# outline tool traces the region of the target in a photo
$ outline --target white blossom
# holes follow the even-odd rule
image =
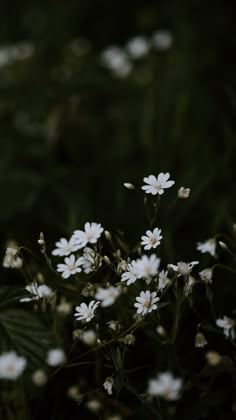
[[[101,236],[101,235],[104,230],[104,229],[100,224],[92,222],[92,223],[87,222],[84,226],[84,231],[80,230],[75,230],[72,236],[72,237],[75,243],[78,247],[78,249],[85,248],[88,243],[95,244]]]
[[[46,373],[41,369],[35,370],[31,377],[34,384],[38,386],[44,386],[47,382],[48,379]]]
[[[231,337],[233,340],[235,337],[235,332],[234,330],[235,322],[233,319],[229,318],[226,316],[225,316],[221,319],[217,319],[216,321],[216,325],[221,328],[223,328],[224,335],[227,337]]]
[[[157,275],[159,266],[160,264],[160,259],[156,257],[155,253],[150,255],[151,256],[143,255],[140,259],[136,260],[137,267],[139,278],[142,278],[149,279]]]
[[[168,277],[168,271],[162,270],[161,270],[158,277],[159,281],[158,282],[158,290],[162,291],[164,288],[170,284],[170,279]]]
[[[145,250],[149,250],[152,248],[156,248],[161,242],[161,238],[162,240],[163,236],[161,236],[161,229],[155,228],[153,231],[153,232],[150,230],[146,231],[146,236],[142,236],[141,238],[142,240],[141,245],[143,245]]]
[[[76,311],[74,314],[77,320],[85,320],[85,322],[89,322],[95,315],[95,311],[98,306],[99,306],[100,302],[97,302],[93,300],[93,301],[90,302],[89,305],[82,303],[78,306],[75,307]]]
[[[56,243],[56,248],[52,251],[52,255],[57,256],[67,256],[78,250],[78,246],[75,244],[75,240],[72,236],[69,240],[62,238],[57,242]]]
[[[57,271],[62,273],[62,277],[65,279],[69,278],[70,276],[80,272],[82,271],[81,266],[83,263],[84,262],[83,257],[79,257],[77,260],[74,254],[73,254],[64,259],[64,264],[61,263],[57,265]]]
[[[193,261],[189,263],[182,262],[178,262],[177,265],[171,264],[168,265],[168,268],[173,270],[178,273],[178,276],[186,276],[190,274],[192,270],[195,265],[199,264],[199,261]]]
[[[201,333],[200,332],[195,335],[195,347],[200,348],[201,348],[207,345],[208,343],[205,336]]]
[[[96,267],[97,257],[96,259],[97,255],[93,248],[87,247],[85,247],[83,253],[83,257],[82,255],[83,260],[82,267],[85,273],[88,274],[94,271]],[[99,261],[99,266],[101,266],[101,258]]]
[[[16,247],[8,247],[6,250],[6,252],[3,261],[3,267],[5,268],[9,268],[18,269],[22,268],[23,264],[23,260],[22,259],[18,254],[18,248]]]
[[[190,192],[191,192],[190,188],[188,188],[180,187],[178,191],[178,197],[182,199],[185,199],[189,197],[190,196]]]
[[[148,54],[148,53],[150,49],[150,44],[146,38],[142,36],[137,36],[128,41],[126,48],[127,52],[128,52],[132,59],[138,59],[143,57]]]
[[[155,32],[152,37],[152,42],[154,47],[159,50],[168,50],[172,45],[173,41],[173,37],[170,31],[168,30],[159,30]]]
[[[200,273],[199,271],[199,275],[201,279],[201,280],[207,283],[212,283],[213,271],[213,269],[211,268],[205,268],[207,269],[203,269]]]
[[[142,189],[148,194],[156,195],[157,194],[161,195],[164,193],[164,189],[170,188],[170,187],[174,185],[175,181],[168,180],[170,176],[171,175],[167,172],[168,173],[160,173],[157,178],[153,175],[148,175],[150,176],[143,178],[144,181],[147,185],[142,186]]]
[[[140,271],[137,263],[134,259],[131,263],[127,264],[126,269],[127,271],[124,272],[121,277],[121,281],[126,281],[128,286],[129,285],[133,283],[137,281],[136,280],[142,277],[142,276],[140,273]]]
[[[60,348],[54,348],[49,351],[47,355],[47,364],[50,366],[57,366],[64,362],[66,358],[65,355],[64,350]]]
[[[137,298],[136,296],[136,301],[137,301],[134,305],[137,309],[137,314],[145,315],[157,309],[156,301],[157,302],[160,300],[156,292],[152,292],[152,293],[148,290],[146,291],[141,291],[140,295]]]
[[[170,401],[179,399],[180,393],[182,386],[182,379],[173,377],[172,373],[168,372],[164,372],[157,375],[156,379],[153,379],[149,380],[148,387],[148,393],[153,396],[159,396],[165,399]]]
[[[14,351],[10,351],[10,352],[3,353],[0,357],[0,379],[4,379],[15,380],[22,374],[26,366],[27,361],[24,357],[20,356],[17,355]]]
[[[82,331],[78,338],[85,344],[89,346],[93,346],[95,345],[97,341],[97,337],[95,331],[91,329],[85,331]]]
[[[114,304],[115,300],[117,299],[120,294],[120,288],[118,287],[111,286],[107,288],[104,288],[98,287],[97,292],[95,295],[95,298],[100,301],[101,301],[101,306],[104,307],[110,306]]]
[[[215,238],[211,238],[203,242],[198,242],[197,245],[197,250],[201,252],[202,253],[209,253],[211,256],[216,257],[216,242]]]
[[[101,61],[104,66],[110,70],[111,70],[114,75],[120,78],[122,78],[127,77],[130,73],[132,69],[132,65],[126,51],[117,46],[111,46],[104,50],[101,55]]]
[[[47,298],[51,296],[53,292],[51,288],[44,284],[45,285],[39,285],[35,282],[32,282],[32,283],[26,286],[25,288],[31,295],[31,296],[24,298],[20,299],[20,302],[28,302],[42,298]]]
[[[112,377],[107,377],[104,383],[103,384],[104,389],[107,391],[108,395],[112,395],[113,389],[112,391],[114,381]]]

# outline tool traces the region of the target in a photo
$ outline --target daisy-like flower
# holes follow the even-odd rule
[[[0,357],[0,379],[4,379],[15,380],[21,375],[25,368],[27,363],[25,358],[17,355],[14,351],[10,351],[10,352],[3,353]]]
[[[229,318],[226,316],[225,316],[221,319],[217,319],[216,321],[216,325],[221,328],[223,328],[224,335],[227,337],[231,337],[233,340],[235,337],[235,332],[234,330],[235,322],[233,319]]]
[[[76,311],[74,314],[77,320],[85,320],[85,322],[90,322],[95,315],[95,311],[98,306],[99,306],[100,302],[97,302],[93,300],[93,301],[90,302],[89,305],[82,303],[78,306],[75,307]]]
[[[88,243],[95,244],[101,236],[101,235],[104,230],[104,229],[100,224],[92,222],[92,223],[87,222],[84,226],[84,231],[80,230],[75,230],[72,236],[72,237],[74,241],[78,248],[76,249],[80,249],[85,247]]]
[[[136,262],[138,270],[138,274],[140,278],[144,278],[148,280],[157,275],[159,266],[160,264],[160,259],[156,257],[155,253],[150,255],[151,256],[144,255],[139,259]]]
[[[65,279],[69,278],[71,275],[75,275],[77,273],[81,272],[81,266],[83,263],[83,257],[78,257],[80,258],[76,259],[75,255],[72,254],[64,259],[64,264],[58,264],[57,267],[57,271],[62,273],[62,277]]]
[[[47,362],[49,366],[57,366],[64,362],[66,358],[65,355],[64,350],[60,348],[54,348],[49,351],[47,355]]]
[[[51,288],[46,285],[38,285],[37,283],[33,282],[32,283],[26,286],[25,288],[31,295],[31,296],[24,298],[20,299],[20,302],[27,302],[40,299],[41,298],[47,298],[51,296],[53,292]]]
[[[128,286],[129,285],[133,283],[137,281],[136,280],[142,277],[142,276],[140,273],[140,271],[137,263],[134,259],[131,263],[127,264],[126,271],[122,274],[121,279],[121,281],[126,281]]]
[[[150,230],[146,231],[146,236],[142,236],[141,238],[142,240],[141,245],[143,245],[145,250],[149,250],[152,248],[156,248],[159,244],[160,246],[161,238],[162,240],[163,236],[161,236],[161,229],[155,228],[153,231],[153,232]]]
[[[107,391],[108,395],[112,395],[113,389],[112,391],[114,381],[112,377],[107,377],[104,383],[103,384],[104,389]]]
[[[132,69],[132,65],[130,61],[129,57],[125,50],[122,50],[120,47],[116,46],[110,46],[103,51],[101,55],[101,61],[104,66],[105,67],[112,71],[112,73],[116,76],[120,78],[124,78],[128,76],[130,73]]]
[[[104,288],[98,287],[95,297],[97,300],[101,301],[101,306],[104,307],[110,306],[114,304],[115,300],[117,299],[120,294],[120,288],[118,287],[111,286],[107,288]]]
[[[175,182],[170,180],[168,182],[170,175],[167,171],[167,173],[160,173],[157,178],[153,175],[148,176],[143,179],[144,181],[147,185],[142,186],[142,189],[148,194],[156,195],[157,194],[161,195],[164,193],[164,189],[170,188],[170,187],[174,185]]]
[[[200,272],[199,271],[199,275],[201,279],[201,280],[207,283],[212,283],[213,271],[213,269],[211,268],[207,268],[205,269]]]
[[[160,272],[158,278],[159,279],[158,286],[158,290],[162,291],[164,288],[170,284],[170,279],[168,277],[168,271],[163,270],[161,271]]]
[[[157,302],[160,300],[156,292],[152,292],[152,293],[148,290],[146,291],[141,291],[140,295],[137,298],[136,296],[136,301],[137,301],[134,305],[137,309],[137,314],[145,315],[157,309],[156,301]]]
[[[215,238],[211,238],[203,242],[198,242],[197,245],[197,250],[201,252],[202,253],[209,253],[211,256],[216,257],[216,242]]]
[[[3,267],[5,268],[9,268],[18,269],[22,268],[23,264],[23,260],[22,259],[18,254],[18,248],[16,247],[8,247],[6,250],[6,252],[3,261]]]
[[[200,332],[196,334],[195,339],[195,347],[201,348],[207,345],[208,343],[205,336],[201,333]]]
[[[180,393],[182,386],[182,379],[173,377],[172,373],[168,372],[164,372],[157,375],[156,379],[153,379],[149,380],[148,387],[148,393],[153,396],[159,396],[165,399],[170,401],[179,399]]]
[[[186,276],[190,274],[192,270],[195,265],[199,264],[199,261],[195,261],[188,263],[182,262],[178,262],[177,265],[169,264],[168,267],[169,268],[173,270],[178,273],[178,276]]]
[[[97,254],[96,253],[92,248],[88,247],[87,246],[84,250],[82,258],[83,258],[83,260],[82,267],[85,273],[88,274],[93,271],[95,270],[96,264],[96,258]],[[99,259],[99,266],[101,266],[101,259]]]
[[[56,243],[56,248],[52,251],[52,255],[61,257],[63,256],[67,256],[78,250],[78,246],[76,245],[75,244],[75,240],[72,236],[69,240],[62,238],[57,242]]]

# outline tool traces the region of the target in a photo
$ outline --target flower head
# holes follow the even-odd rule
[[[139,268],[137,263],[134,259],[131,263],[127,264],[127,266],[125,267],[127,271],[124,272],[121,277],[121,281],[126,281],[128,286],[129,285],[133,283],[136,282],[137,279],[141,278],[141,276]]]
[[[57,265],[57,270],[58,272],[62,272],[62,277],[65,279],[69,278],[71,275],[75,275],[77,273],[81,272],[81,266],[83,263],[84,262],[83,257],[79,257],[77,260],[74,254],[73,254],[68,257],[65,258],[64,263],[65,264],[61,264],[61,263]]]
[[[152,248],[156,248],[159,244],[160,246],[161,239],[163,238],[161,235],[161,229],[155,228],[153,231],[153,232],[150,230],[146,231],[146,236],[142,236],[142,240],[141,245],[143,245],[145,250],[149,250]]]
[[[3,267],[6,268],[10,268],[19,269],[23,266],[23,262],[22,258],[18,255],[18,251],[19,252],[17,247],[8,247],[6,250],[6,252],[3,261]]]
[[[51,288],[50,288],[46,285],[38,285],[37,283],[33,282],[32,283],[26,286],[25,288],[31,295],[31,296],[24,298],[20,299],[20,302],[28,302],[33,300],[37,300],[41,298],[46,298],[51,296],[53,292]]]
[[[209,239],[204,242],[198,242],[197,245],[197,250],[201,252],[202,253],[208,253],[212,256],[216,257],[216,242],[215,238],[210,238],[212,239]]]
[[[148,389],[148,393],[153,396],[159,396],[167,400],[176,400],[180,397],[179,396],[182,386],[182,379],[173,377],[172,373],[168,372],[164,372],[157,375],[156,379],[153,379],[149,380]]]
[[[4,379],[15,380],[21,375],[24,370],[26,366],[26,359],[23,357],[17,355],[14,351],[10,351],[10,352],[3,353],[0,357],[0,379]]]
[[[156,292],[152,292],[152,293],[148,290],[146,291],[141,291],[140,295],[137,298],[136,296],[136,301],[137,301],[134,305],[137,309],[137,314],[140,314],[145,315],[157,309],[156,301],[157,302],[160,300]]]
[[[80,230],[77,230],[74,232],[72,237],[74,241],[78,248],[79,249],[84,248],[88,243],[95,244],[101,236],[101,235],[104,230],[104,228],[100,225],[102,224],[94,223],[95,222],[90,223],[86,222],[84,226],[84,231]]]
[[[201,348],[207,345],[208,343],[205,336],[201,333],[200,332],[195,335],[195,347]]]
[[[190,188],[188,188],[180,187],[178,191],[178,197],[184,199],[188,198],[190,196],[190,192],[191,192]]]
[[[160,264],[160,259],[156,257],[155,253],[150,255],[151,256],[144,255],[139,259],[136,261],[138,272],[140,278],[149,279],[149,280],[153,277],[157,275],[159,266]]]
[[[94,346],[96,344],[97,338],[95,331],[91,329],[85,331],[82,331],[78,338],[85,344],[89,346]]]
[[[78,246],[76,245],[75,244],[75,240],[72,236],[69,240],[62,238],[57,242],[56,243],[56,248],[52,251],[52,255],[61,257],[63,256],[67,256],[78,250]]]
[[[213,269],[211,268],[207,268],[205,269],[200,272],[199,271],[199,275],[202,281],[204,281],[206,283],[212,283]]]
[[[216,321],[216,325],[221,328],[223,328],[224,335],[227,337],[231,337],[233,340],[235,337],[235,333],[234,329],[235,323],[233,319],[229,318],[226,316],[225,316],[221,319],[217,319]]]
[[[101,301],[101,306],[104,307],[110,306],[114,304],[115,301],[120,294],[120,288],[118,287],[111,286],[107,288],[104,288],[98,287],[95,297],[97,300]]]
[[[108,395],[112,395],[113,389],[112,391],[114,381],[112,377],[107,377],[104,383],[103,384],[104,389],[107,391]]]
[[[111,70],[114,75],[120,78],[122,78],[127,77],[130,73],[132,69],[132,65],[126,51],[117,46],[112,46],[107,48],[102,52],[101,57],[101,61],[104,66],[110,70]]]
[[[168,271],[161,270],[163,271],[160,271],[158,278],[159,279],[158,286],[158,290],[162,291],[164,288],[170,284],[170,279],[168,277]]]
[[[97,255],[93,248],[87,247],[85,249],[84,247],[83,257],[82,255],[83,260],[82,267],[85,273],[88,274],[94,271],[96,267],[96,260]],[[100,258],[99,265],[100,266],[101,264],[101,260]]]
[[[192,270],[195,265],[199,264],[199,262],[197,261],[193,261],[189,263],[182,262],[178,262],[177,265],[169,264],[168,267],[169,268],[173,270],[178,273],[178,276],[186,276],[190,274]]]
[[[65,360],[65,354],[63,349],[59,348],[54,348],[49,351],[47,355],[47,362],[49,366],[57,366],[64,362]]]
[[[170,188],[176,182],[168,180],[171,174],[167,173],[160,173],[157,178],[153,175],[148,176],[143,179],[144,181],[147,185],[142,186],[142,189],[148,194],[156,195],[157,194],[161,195],[164,193],[164,189]]]
[[[130,39],[126,46],[126,49],[131,57],[131,58],[136,59],[142,58],[143,57],[148,54],[150,47],[150,45],[145,37],[141,36],[138,36],[134,38]]]
[[[99,306],[100,302],[97,302],[93,300],[93,301],[90,302],[89,305],[82,303],[78,306],[75,307],[76,311],[74,314],[77,320],[85,320],[85,322],[89,322],[95,315],[95,311],[98,306]]]

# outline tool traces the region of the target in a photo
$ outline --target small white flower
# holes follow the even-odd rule
[[[231,337],[233,340],[235,337],[235,332],[234,330],[235,322],[233,319],[229,318],[226,316],[225,316],[221,319],[217,319],[216,321],[216,325],[221,328],[223,328],[224,334],[227,337]]]
[[[56,248],[52,251],[52,255],[57,256],[67,256],[78,250],[78,246],[76,245],[75,244],[75,240],[72,236],[69,240],[62,238],[57,242],[56,243]]]
[[[95,297],[97,300],[101,301],[101,306],[104,307],[110,306],[114,304],[115,300],[117,299],[120,294],[120,288],[118,287],[111,286],[107,288],[104,288],[98,287]]]
[[[85,273],[88,274],[94,271],[96,267],[97,255],[93,248],[87,247],[85,247],[83,253],[83,257],[82,255],[83,261],[82,266]],[[100,267],[101,265],[101,260],[100,258],[99,265]]]
[[[22,268],[23,264],[23,260],[22,259],[18,254],[18,248],[16,247],[8,247],[6,250],[6,252],[3,261],[3,267],[5,268],[9,268],[18,269]]]
[[[101,236],[101,235],[104,230],[104,229],[100,224],[92,222],[92,223],[87,222],[84,226],[84,231],[80,230],[77,230],[74,232],[72,237],[75,243],[78,247],[78,249],[84,248],[88,243],[95,244]]]
[[[93,301],[90,302],[89,305],[82,303],[78,306],[75,307],[76,311],[74,314],[77,320],[85,320],[85,322],[89,322],[95,315],[95,313],[94,313],[97,307],[99,306],[100,302],[97,302],[93,300]]]
[[[199,264],[199,261],[195,261],[188,263],[182,262],[178,262],[177,265],[169,264],[168,267],[169,268],[173,270],[178,273],[178,276],[186,276],[190,274],[192,270],[195,265]]]
[[[127,77],[130,73],[132,69],[132,65],[129,58],[127,53],[119,47],[117,46],[111,46],[104,50],[101,55],[101,60],[103,65],[107,68],[112,71],[114,75],[120,78],[122,78]]]
[[[139,259],[136,261],[138,270],[139,277],[147,279],[149,279],[157,275],[159,266],[160,264],[160,259],[156,257],[155,253],[150,255],[151,256],[144,255]]]
[[[25,358],[23,357],[18,356],[14,351],[10,351],[10,352],[3,353],[0,357],[0,379],[4,379],[15,380],[21,375],[25,368],[27,363]]]
[[[176,400],[180,397],[179,396],[182,386],[182,379],[173,377],[172,373],[168,372],[164,372],[157,375],[156,379],[153,379],[149,380],[148,387],[148,393],[153,396],[159,396],[167,400]]]
[[[168,30],[161,30],[157,31],[153,34],[152,41],[154,47],[159,50],[168,50],[172,45],[173,41],[173,37],[170,31]]]
[[[91,329],[85,331],[82,331],[78,338],[85,344],[89,346],[93,346],[95,345],[97,341],[97,337],[95,331]]]
[[[159,279],[158,286],[158,290],[162,291],[164,288],[170,284],[170,279],[168,277],[168,271],[161,270],[163,271],[160,271],[158,278]]]
[[[54,348],[49,351],[47,355],[47,364],[50,366],[57,366],[64,362],[66,358],[65,355],[64,350],[60,348]]]
[[[204,242],[198,242],[197,245],[197,250],[201,252],[202,253],[208,253],[212,256],[216,257],[216,242],[215,238],[211,238]]]
[[[104,389],[107,391],[108,395],[112,395],[113,389],[112,391],[114,381],[112,377],[107,377],[104,383],[103,384]]]
[[[188,188],[180,187],[178,191],[178,197],[184,199],[189,197],[190,196],[190,192],[191,192],[190,188]]]
[[[31,377],[34,384],[38,386],[44,386],[47,382],[48,379],[46,374],[43,370],[39,369],[33,372],[32,377]]]
[[[73,275],[82,271],[81,266],[83,263],[84,262],[83,257],[78,257],[80,258],[76,259],[75,255],[72,254],[64,259],[64,264],[58,264],[57,267],[57,271],[62,273],[62,277],[65,279],[69,278],[72,274]]]
[[[195,347],[201,348],[207,345],[208,343],[205,336],[201,333],[200,332],[196,334],[195,339]]]
[[[141,36],[137,36],[130,40],[129,41],[126,46],[126,50],[127,50],[132,59],[138,59],[143,57],[148,54],[150,47],[150,45],[146,38]]]
[[[157,178],[153,175],[148,176],[143,179],[144,181],[147,185],[142,186],[142,189],[148,194],[156,195],[157,194],[161,195],[164,193],[164,189],[170,188],[176,182],[168,180],[171,174],[167,173],[160,173]]]
[[[133,283],[136,282],[137,279],[141,278],[140,271],[137,263],[134,259],[131,263],[127,264],[126,269],[127,271],[124,272],[121,277],[121,281],[126,281],[128,286],[129,285]]]
[[[153,232],[150,230],[146,231],[146,236],[142,236],[141,238],[142,240],[141,245],[143,245],[145,250],[149,250],[152,248],[156,248],[159,244],[160,246],[161,238],[162,240],[163,236],[161,236],[161,229],[155,228],[153,231]]]
[[[159,325],[160,326],[157,326],[156,330],[157,332],[161,337],[165,337],[166,335],[166,331],[163,326]]]
[[[37,283],[33,282],[32,283],[26,286],[25,288],[31,295],[31,296],[24,298],[20,299],[20,302],[28,302],[42,298],[47,298],[51,296],[53,292],[51,288],[45,285],[38,285]]]
[[[199,273],[201,280],[207,283],[212,283],[213,271],[213,269],[211,268],[207,268],[205,269],[200,272]]]
[[[137,314],[140,314],[145,315],[157,309],[156,301],[157,302],[160,300],[156,292],[152,292],[152,294],[149,290],[147,291],[141,291],[140,295],[137,298],[136,296],[136,301],[137,301],[134,305],[137,309]]]

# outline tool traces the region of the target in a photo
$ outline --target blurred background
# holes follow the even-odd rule
[[[126,190],[122,183],[129,181],[141,187],[143,177],[168,171],[176,182],[175,189],[170,190],[164,200],[168,206],[175,197],[180,186],[191,187],[191,197],[172,207],[163,220],[168,246],[166,252],[169,258],[194,255],[196,242],[207,238],[222,230],[227,231],[235,221],[235,193],[236,73],[235,56],[236,44],[234,12],[236,8],[235,2],[187,0],[169,2],[162,0],[110,1],[106,0],[80,1],[50,1],[34,0],[9,2],[2,0],[0,7],[1,20],[0,33],[0,181],[2,198],[0,208],[1,245],[3,251],[8,240],[15,240],[30,247],[35,246],[41,230],[51,246],[60,236],[70,235],[75,228],[81,228],[86,221],[101,222],[108,230],[123,229],[130,241],[138,240],[146,225],[142,194]]]

